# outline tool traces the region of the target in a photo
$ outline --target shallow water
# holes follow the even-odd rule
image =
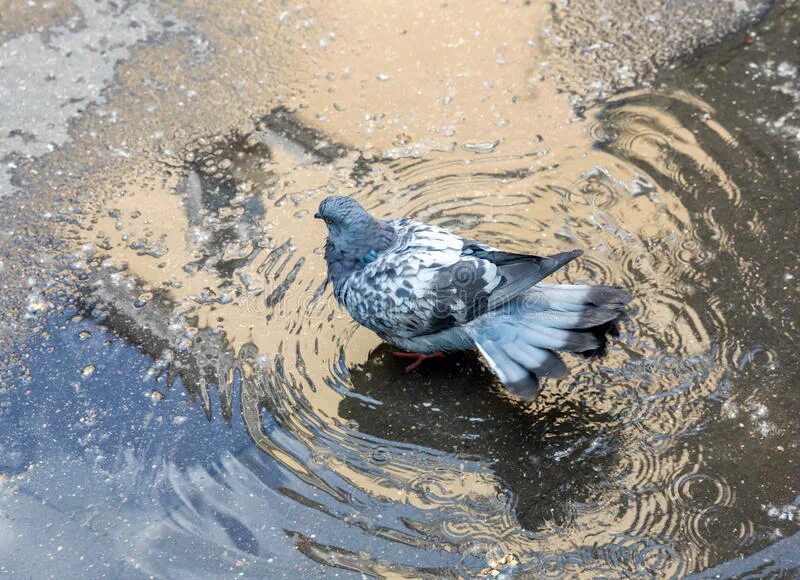
[[[50,318],[9,375],[0,397],[2,476],[16,493],[1,497],[10,518],[0,524],[0,543],[24,535],[46,555],[40,568],[113,576],[274,575],[477,576],[488,563],[512,552],[519,561],[509,576],[678,577],[757,550],[797,531],[798,479],[796,308],[796,205],[790,194],[800,181],[796,158],[746,104],[733,113],[724,90],[714,90],[712,65],[777,67],[772,47],[746,55],[740,38],[719,49],[717,60],[689,63],[652,91],[622,93],[574,118],[559,100],[545,113],[519,108],[515,93],[524,94],[527,65],[501,50],[510,88],[454,79],[457,132],[431,112],[394,118],[415,99],[381,100],[385,85],[402,80],[435,92],[438,80],[424,82],[403,67],[380,74],[367,54],[355,90],[338,77],[297,97],[305,106],[276,105],[256,111],[239,129],[196,136],[92,180],[100,199],[71,229],[78,291],[63,312]],[[310,217],[323,196],[333,193],[353,195],[378,216],[409,215],[515,251],[548,253],[581,247],[586,253],[554,279],[620,285],[634,294],[629,316],[603,358],[568,357],[570,376],[546,383],[539,398],[528,407],[508,397],[474,354],[454,355],[407,375],[373,335],[355,326],[324,288],[323,227]],[[321,110],[337,90],[348,105],[329,123],[310,124],[304,109]],[[0,565],[0,570],[29,571],[24,549]],[[457,38],[466,16],[444,19],[442,35]],[[765,30],[779,47],[790,43],[792,27]],[[556,90],[542,86],[533,103],[544,103]],[[486,131],[486,102],[491,104],[493,131]],[[797,22],[796,8],[781,20]]]

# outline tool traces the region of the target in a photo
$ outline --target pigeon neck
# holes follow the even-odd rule
[[[393,243],[396,235],[390,223],[373,219],[369,226],[364,228],[362,233],[343,242],[338,240],[334,243],[329,239],[327,243],[325,256],[328,264],[329,281],[333,283],[335,292],[351,273],[362,269],[372,262]]]
[[[393,227],[387,222],[379,220],[373,220],[372,226],[365,240],[365,247],[368,248],[367,253],[362,256],[362,260],[367,258],[367,256],[374,255],[368,261],[374,260],[380,252],[386,250],[394,241],[396,235]]]

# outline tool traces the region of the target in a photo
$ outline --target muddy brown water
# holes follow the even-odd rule
[[[148,79],[133,77],[140,69],[121,68],[122,82],[145,89],[119,94],[114,122],[88,128],[119,147],[118,159],[81,184],[99,194],[70,229],[78,288],[72,310],[45,328],[44,345],[20,364],[25,380],[2,407],[19,434],[35,407],[38,417],[55,390],[51,383],[70,385],[77,401],[64,403],[67,421],[44,417],[39,437],[78,439],[74,449],[42,444],[33,451],[3,438],[14,486],[35,488],[38,477],[71,480],[84,460],[106,483],[88,475],[69,517],[105,537],[116,532],[114,498],[123,496],[119,519],[128,522],[119,544],[112,542],[95,557],[123,575],[474,577],[492,561],[513,553],[519,564],[502,572],[510,577],[679,577],[752,552],[797,532],[796,204],[790,192],[798,186],[796,144],[786,145],[760,118],[756,100],[748,91],[769,90],[770,78],[798,89],[796,53],[791,61],[792,30],[797,31],[797,9],[792,3],[757,32],[775,42],[747,53],[746,32],[719,48],[715,58],[684,63],[655,89],[621,93],[577,114],[558,85],[532,72],[545,57],[535,31],[545,17],[544,7],[488,3],[475,9],[407,2],[385,11],[364,7],[363,19],[339,19],[336,4],[309,9],[258,9],[258,35],[242,24],[218,21],[217,52],[199,68],[171,68],[143,53]],[[405,214],[514,251],[542,254],[580,248],[585,255],[554,277],[564,283],[605,283],[626,287],[633,295],[629,317],[603,358],[567,357],[572,373],[545,386],[535,403],[522,405],[507,394],[473,354],[453,355],[407,375],[373,334],[356,327],[324,288],[323,227],[311,218],[320,200],[330,194],[350,194],[381,218]],[[172,90],[227,78],[232,97],[209,103],[195,92],[178,104]],[[766,88],[755,79],[727,92],[723,80],[757,62]],[[233,75],[224,58],[242,49],[255,56]],[[287,50],[273,57],[260,35],[274,33]],[[787,100],[770,103],[765,116],[787,110]],[[43,392],[41,403],[26,402],[24,392]],[[61,461],[65,468],[51,473],[41,463]]]

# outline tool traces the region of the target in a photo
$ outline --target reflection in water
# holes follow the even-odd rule
[[[732,240],[710,210],[686,209],[695,191],[717,191],[727,205],[743,206],[741,191],[706,151],[706,142],[731,141],[701,102],[680,94],[651,97],[634,93],[618,98],[596,114],[588,129],[596,147],[540,165],[538,151],[519,156],[454,150],[381,158],[362,155],[339,144],[330,155],[329,142],[283,111],[266,116],[250,133],[201,140],[186,153],[179,172],[169,167],[160,187],[132,186],[96,230],[109,259],[97,271],[87,303],[116,330],[139,329],[131,338],[162,364],[154,371],[176,374],[212,417],[212,388],[218,389],[220,414],[230,421],[238,398],[245,429],[260,451],[299,483],[272,487],[282,496],[375,540],[365,552],[363,539],[331,538],[326,542],[292,531],[297,547],[316,562],[377,575],[474,574],[490,559],[514,552],[524,573],[651,574],[677,576],[701,568],[754,539],[756,513],[742,509],[732,481],[711,468],[701,437],[713,400],[726,397],[740,352],[714,288],[731,273]],[[627,320],[605,357],[572,361],[575,372],[566,380],[550,381],[530,407],[508,399],[474,355],[454,355],[407,376],[367,332],[354,327],[323,289],[325,269],[319,250],[324,236],[309,218],[322,195],[350,192],[378,215],[405,213],[511,249],[549,253],[577,247],[587,251],[563,276],[566,282],[617,283],[632,291],[635,324]],[[170,252],[156,256],[128,240],[159,240]],[[719,240],[714,254],[704,242],[710,229]],[[721,521],[733,536],[715,540]]]
[[[402,365],[392,360],[389,348],[384,345],[374,352],[366,363],[352,370],[351,379],[355,391],[370,400],[352,397],[342,399],[338,413],[344,420],[357,422],[360,431],[382,439],[424,447],[436,441],[437,448],[452,454],[453,463],[421,476],[409,485],[432,509],[454,503],[475,502],[476,508],[485,502],[487,508],[505,512],[513,527],[515,518],[524,529],[534,530],[548,523],[561,527],[571,527],[574,505],[588,503],[603,467],[609,463],[616,447],[604,440],[603,431],[614,419],[595,412],[583,401],[565,401],[561,406],[544,404],[527,410],[497,390],[488,397],[484,385],[494,383],[491,373],[483,367],[473,354],[456,356],[435,364],[424,374],[402,373]],[[481,492],[493,492],[494,496],[472,495],[469,486],[456,483],[462,475],[458,463],[467,460],[487,461],[490,467],[485,476],[495,486]],[[468,531],[475,514],[467,512],[456,522],[451,515],[436,524],[452,532],[460,528]],[[382,401],[379,405],[370,404],[369,400]]]
[[[81,283],[81,317],[69,312],[41,333],[48,345],[21,362],[17,389],[0,382],[0,502],[20,517],[0,518],[0,556],[14,555],[10,570],[43,577],[71,556],[77,578],[113,561],[109,576],[317,577],[326,573],[402,577],[471,577],[507,553],[517,556],[519,577],[676,577],[761,548],[797,531],[797,448],[796,283],[786,257],[796,225],[796,200],[784,193],[797,182],[796,170],[746,129],[739,105],[713,107],[688,91],[624,93],[578,118],[546,75],[548,58],[536,33],[547,20],[546,2],[433,3],[415,0],[363,4],[193,3],[170,2],[172,31],[157,44],[145,43],[116,68],[116,83],[70,129],[75,141],[52,155],[44,172],[27,160],[14,172],[35,190],[67,189],[60,219],[76,253],[68,266]],[[510,400],[474,355],[452,355],[407,376],[372,335],[353,324],[324,288],[323,227],[310,218],[323,196],[351,194],[376,216],[411,216],[516,252],[549,254],[579,248],[586,252],[554,281],[621,285],[634,295],[630,317],[603,358],[572,358],[569,378],[548,382],[531,406]],[[791,65],[771,56],[759,77],[782,83],[759,87],[758,103],[797,93]],[[33,554],[16,550],[20,529],[51,568],[29,569]],[[731,73],[695,76],[729,95]],[[76,190],[98,193],[95,207],[73,209]],[[594,48],[566,40],[564,48],[593,59]],[[777,51],[794,45],[798,34],[788,26]],[[42,309],[32,288],[32,311]],[[696,81],[673,82],[686,90]]]

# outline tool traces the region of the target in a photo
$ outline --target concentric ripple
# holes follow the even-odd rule
[[[721,139],[721,130],[707,106],[683,95],[623,95],[598,111],[584,129],[594,145],[579,155],[532,150],[522,156],[435,149],[412,155],[365,156],[342,145],[322,150],[312,140],[329,143],[320,133],[292,142],[292,113],[271,114],[256,122],[252,131],[201,140],[176,159],[160,180],[134,181],[98,222],[95,234],[106,250],[87,293],[120,312],[136,308],[168,323],[153,326],[155,354],[173,352],[174,370],[211,415],[231,420],[238,408],[254,446],[294,479],[276,490],[289,501],[339,521],[343,534],[322,544],[300,533],[292,536],[300,550],[315,561],[366,573],[431,574],[410,564],[409,554],[424,552],[450,573],[477,574],[490,553],[514,553],[521,562],[520,572],[546,577],[580,574],[680,576],[709,563],[714,547],[707,537],[714,521],[735,527],[735,542],[751,535],[751,524],[736,511],[736,493],[726,479],[711,472],[702,446],[685,442],[703,429],[707,406],[730,372],[731,355],[745,366],[759,354],[736,354],[708,271],[725,272],[728,256],[711,253],[706,234],[729,238],[713,209],[686,206],[701,188],[717,188],[732,207],[742,203],[739,189],[705,150],[705,139]],[[408,375],[373,335],[357,327],[331,300],[320,250],[324,233],[310,217],[322,197],[331,193],[352,195],[378,216],[410,215],[513,250],[546,254],[580,247],[586,254],[554,278],[560,282],[617,284],[632,291],[630,314],[603,358],[567,357],[573,372],[565,379],[547,382],[541,396],[527,408],[508,397],[473,354],[455,355]],[[153,239],[170,249],[166,260],[127,242]],[[163,302],[127,306],[125,297],[166,292]],[[127,293],[118,289],[122,261],[133,280]],[[683,125],[702,112],[703,126]],[[218,389],[219,410],[208,394]]]

